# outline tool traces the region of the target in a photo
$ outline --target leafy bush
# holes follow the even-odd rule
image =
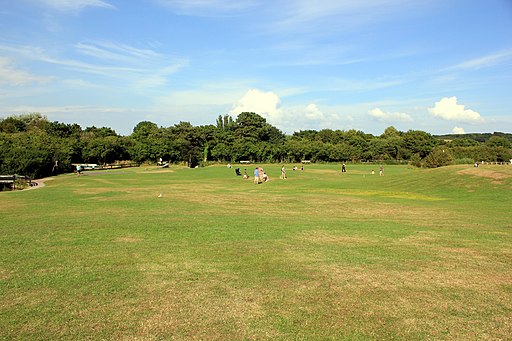
[[[433,149],[431,153],[424,159],[425,165],[426,167],[430,168],[434,168],[449,165],[453,160],[453,158],[449,150],[439,147],[434,149]]]
[[[465,164],[473,164],[474,162],[474,160],[470,158],[457,158],[459,159],[455,159],[451,162],[454,164],[460,165]]]
[[[422,162],[421,158],[419,154],[413,154],[410,159],[410,164],[416,167],[422,167]]]

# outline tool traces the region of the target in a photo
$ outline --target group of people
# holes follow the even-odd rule
[[[379,175],[382,176],[384,175],[383,167],[382,164],[379,167]],[[347,172],[346,164],[344,163],[343,162],[341,172],[343,173]],[[374,175],[375,173],[375,172],[372,168],[371,174]]]
[[[254,183],[257,184],[264,182],[268,182],[270,179],[267,173],[263,169],[262,167],[256,167],[254,170]],[[287,179],[286,170],[284,164],[281,168],[281,174],[280,179]],[[379,176],[383,176],[384,174],[382,163],[379,167]],[[246,169],[244,169],[243,178],[246,179],[250,179]],[[344,162],[341,169],[342,173],[347,172],[347,168]],[[242,176],[239,167],[235,169],[237,176]],[[298,169],[297,165],[292,168],[294,171]],[[301,168],[302,172],[304,170],[304,166],[302,164]],[[372,175],[376,173],[373,169],[371,172]],[[231,164],[228,164],[227,167],[231,169]]]
[[[270,178],[266,172],[264,171],[262,167],[256,167],[254,171],[254,183],[257,184],[264,182],[269,182]],[[243,176],[243,179],[248,179],[249,177],[248,172],[247,174],[247,169],[244,169],[243,175],[238,167],[235,170],[237,176]],[[283,179],[287,179],[285,166],[283,165],[281,168],[281,174],[280,178]],[[230,165],[227,167],[230,168]]]
[[[268,175],[263,169],[262,167],[256,167],[254,171],[254,184],[258,184],[262,182],[268,182],[270,179]],[[287,177],[286,170],[284,165],[282,165],[280,179],[287,179]],[[244,179],[247,179],[248,177],[246,170],[244,172]],[[296,170],[298,169],[295,165],[292,170]],[[301,170],[304,170],[304,166],[301,166]]]
[[[262,167],[256,167],[254,171],[254,183],[257,184],[261,183],[262,182],[266,182],[270,181],[270,179],[268,175],[263,169]]]

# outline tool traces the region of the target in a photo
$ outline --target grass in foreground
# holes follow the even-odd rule
[[[349,165],[348,173],[341,174],[339,165],[307,165],[305,172],[288,170],[288,180],[279,180],[280,165],[267,165],[271,181],[258,185],[234,176],[234,170],[216,166],[199,169],[174,168],[170,170],[147,168],[59,176],[40,189],[0,194],[0,339],[17,339],[259,339],[508,339],[512,333],[512,225],[510,221],[512,166],[473,168],[464,165],[428,170],[387,166],[384,177],[378,176],[378,166]],[[373,166],[377,175],[369,174]]]

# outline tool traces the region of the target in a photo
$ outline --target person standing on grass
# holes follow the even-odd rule
[[[56,160],[52,169],[52,174],[54,174],[57,170],[58,172],[58,160]]]
[[[286,172],[284,164],[281,169],[281,177],[282,179],[286,179]]]
[[[257,166],[254,171],[254,183],[257,184],[259,183],[259,170]]]
[[[342,172],[346,172],[346,166],[344,162],[342,165]]]
[[[383,168],[382,163],[379,168],[379,175],[382,176],[383,176]]]

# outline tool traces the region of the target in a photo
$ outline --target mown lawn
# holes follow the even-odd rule
[[[304,172],[288,170],[287,180],[279,180],[280,165],[264,165],[272,181],[255,186],[252,182],[253,166],[245,166],[251,178],[245,181],[224,166],[191,169],[174,167],[170,170],[153,167],[86,173],[82,176],[62,175],[46,182],[46,186],[36,190],[0,193],[0,339],[117,339],[236,340],[259,339],[277,340],[374,339],[510,339],[512,330],[512,166],[454,166],[430,170],[413,169],[406,166],[385,166],[383,178],[378,176],[378,165],[348,165],[348,172],[342,174],[340,165],[306,165]]]

